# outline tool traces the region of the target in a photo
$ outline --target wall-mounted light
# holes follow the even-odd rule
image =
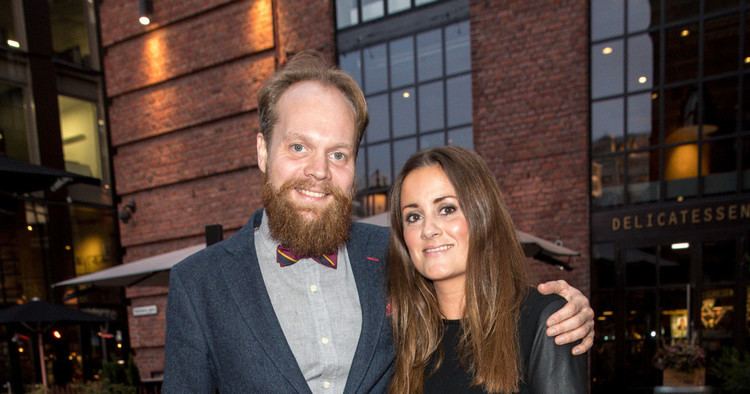
[[[140,24],[145,26],[150,24],[151,20],[151,16],[153,12],[153,4],[151,0],[139,0],[139,20],[138,18]]]
[[[688,242],[683,242],[679,243],[675,243],[671,244],[671,249],[675,250],[688,249],[690,246]]]
[[[8,46],[15,48],[20,48],[20,42],[17,41],[12,39],[7,39],[6,42]]]
[[[120,220],[125,224],[127,224],[137,209],[135,201],[131,199],[130,201],[121,208],[118,214]]]

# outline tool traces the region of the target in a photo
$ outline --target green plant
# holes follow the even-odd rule
[[[722,354],[711,368],[712,372],[722,381],[722,389],[729,393],[745,393],[750,392],[750,353],[742,353],[734,348],[724,348]]]
[[[664,345],[657,351],[654,357],[654,365],[660,369],[674,369],[683,372],[688,372],[705,366],[705,355],[703,349],[698,345],[692,342],[684,341],[679,341],[669,345]]]

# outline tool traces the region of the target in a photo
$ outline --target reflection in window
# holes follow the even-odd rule
[[[591,167],[592,197],[594,198],[593,202],[595,206],[610,206],[624,203],[624,195],[623,191],[624,183],[624,161],[622,156],[615,156],[613,157],[604,157],[593,160]]]
[[[336,10],[337,26],[339,29],[358,24],[358,11],[357,0],[336,0]]]
[[[714,75],[737,70],[738,66],[739,32],[739,15],[732,15],[726,17],[704,21],[704,75]]]
[[[624,5],[625,1],[621,0],[600,0],[591,2],[591,39],[594,41],[614,36],[618,36],[623,34],[624,20]]]
[[[88,14],[84,0],[54,0],[50,2],[50,18],[52,34],[52,44],[56,57],[65,61],[93,69],[96,65],[92,62],[92,58]]]
[[[678,249],[676,244],[664,245],[660,248],[659,271],[659,279],[661,284],[686,284],[689,282],[690,268],[690,254],[691,248]]]
[[[622,40],[616,40],[592,46],[591,55],[591,84],[592,98],[598,98],[623,93],[623,66],[624,46]]]
[[[594,277],[596,281],[596,287],[599,289],[614,289],[616,282],[616,266],[614,245],[610,243],[605,244],[594,244],[592,248],[592,268],[594,273]]]
[[[666,64],[665,77],[667,83],[689,80],[695,79],[698,75],[699,53],[699,32],[697,24],[690,24],[671,28],[666,30],[666,41],[665,58]]]
[[[627,0],[628,14],[628,32],[638,32],[659,24],[660,18],[660,0]]]
[[[22,87],[6,84],[0,82],[0,155],[4,155],[18,160],[29,161],[29,156],[28,139],[27,133],[24,103],[24,90]]]
[[[628,136],[627,149],[632,150],[648,148],[658,144],[658,93],[646,93],[629,96],[627,100],[627,134]],[[619,104],[622,100],[617,100]]]
[[[625,266],[626,286],[630,287],[649,286],[656,286],[656,269],[657,263],[656,248],[652,247],[643,247],[645,248],[629,249],[625,250]]]
[[[66,168],[70,172],[102,179],[101,147],[98,132],[97,119],[97,109],[95,103],[64,96],[58,96],[58,100],[60,115],[60,122],[63,144],[63,151]]]
[[[75,262],[75,272],[77,276],[99,271],[112,266],[117,262],[114,229],[115,224],[112,216],[108,210],[73,205],[71,209],[73,250]]]
[[[704,337],[713,338],[727,338],[732,336],[734,320],[734,290],[731,288],[718,288],[703,291],[700,309],[700,323],[703,329],[702,333]]]
[[[473,149],[472,115],[471,68],[469,39],[470,33],[468,20],[410,35],[395,38],[386,42],[338,54],[341,69],[363,82],[370,115],[370,121],[357,164],[357,185],[361,208],[359,213],[371,213],[375,211],[365,196],[371,193],[380,193],[387,188],[409,155],[421,149],[449,144]]]
[[[623,99],[615,99],[613,100],[601,101],[597,102],[592,105],[591,148],[593,153],[597,154],[608,153],[613,153],[622,150],[624,139],[623,126],[624,128],[623,109]]]
[[[387,0],[387,3],[382,0],[336,0],[336,25],[338,29],[342,29],[359,24],[358,13],[360,6],[362,15],[362,22],[367,22],[384,17],[386,13],[391,14],[398,13],[410,9],[412,6],[410,0]],[[438,0],[415,0],[413,4],[417,7],[437,1]],[[387,12],[385,8],[387,5]]]
[[[649,202],[658,200],[660,187],[659,180],[659,157],[658,150],[654,149],[652,150],[628,153],[628,185],[627,187],[629,199],[631,203]]]
[[[732,281],[736,276],[736,268],[740,263],[736,256],[736,246],[737,242],[734,240],[726,240],[722,241],[717,241],[713,242],[707,241],[703,243],[702,258],[702,270],[704,283],[714,283],[726,281]]]
[[[0,47],[19,48],[21,47],[21,41],[18,36],[15,19],[14,2],[9,0],[2,0],[0,3]]]
[[[737,179],[737,151],[736,140],[732,138],[717,139],[701,145],[702,155],[708,163],[704,166],[700,166],[703,172],[701,175],[704,180],[704,194],[711,194],[732,192],[736,189]]]
[[[625,330],[626,342],[624,362],[623,379],[631,386],[655,386],[661,374],[654,368],[645,369],[643,365],[650,365],[657,346],[657,322],[655,306],[657,297],[651,289],[646,291],[630,291],[626,293],[626,325]]]
[[[661,334],[663,342],[667,344],[672,344],[675,340],[682,339],[687,339],[689,336],[689,326],[687,306],[688,300],[687,289],[683,287],[682,288],[662,289],[660,292],[660,315]]]
[[[655,78],[658,74],[658,32],[640,35],[628,39],[628,74],[627,83],[629,91],[637,91],[651,88],[655,82]]]
[[[369,21],[378,18],[382,17],[384,14],[384,4],[383,0],[360,0],[362,5],[362,18],[363,22]]]

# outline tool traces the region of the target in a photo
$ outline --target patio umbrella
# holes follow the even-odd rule
[[[37,334],[38,342],[38,352],[41,366],[42,384],[47,387],[46,366],[44,361],[43,338],[43,332],[53,324],[63,324],[106,322],[108,319],[63,306],[48,303],[34,298],[32,301],[25,304],[17,305],[1,310],[0,311],[0,324],[20,323]],[[46,324],[50,325],[45,328],[42,326]]]
[[[32,164],[22,161],[9,158],[0,154],[0,191],[15,193],[26,193],[41,190],[49,189],[55,191],[64,186],[70,183],[84,183],[94,185],[99,185],[100,181],[94,178],[72,173],[65,171]]]

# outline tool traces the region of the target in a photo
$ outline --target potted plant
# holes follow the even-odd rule
[[[705,354],[702,348],[693,341],[676,341],[669,345],[664,345],[655,353],[654,362],[655,366],[663,371],[663,386],[702,386],[705,382]]]

